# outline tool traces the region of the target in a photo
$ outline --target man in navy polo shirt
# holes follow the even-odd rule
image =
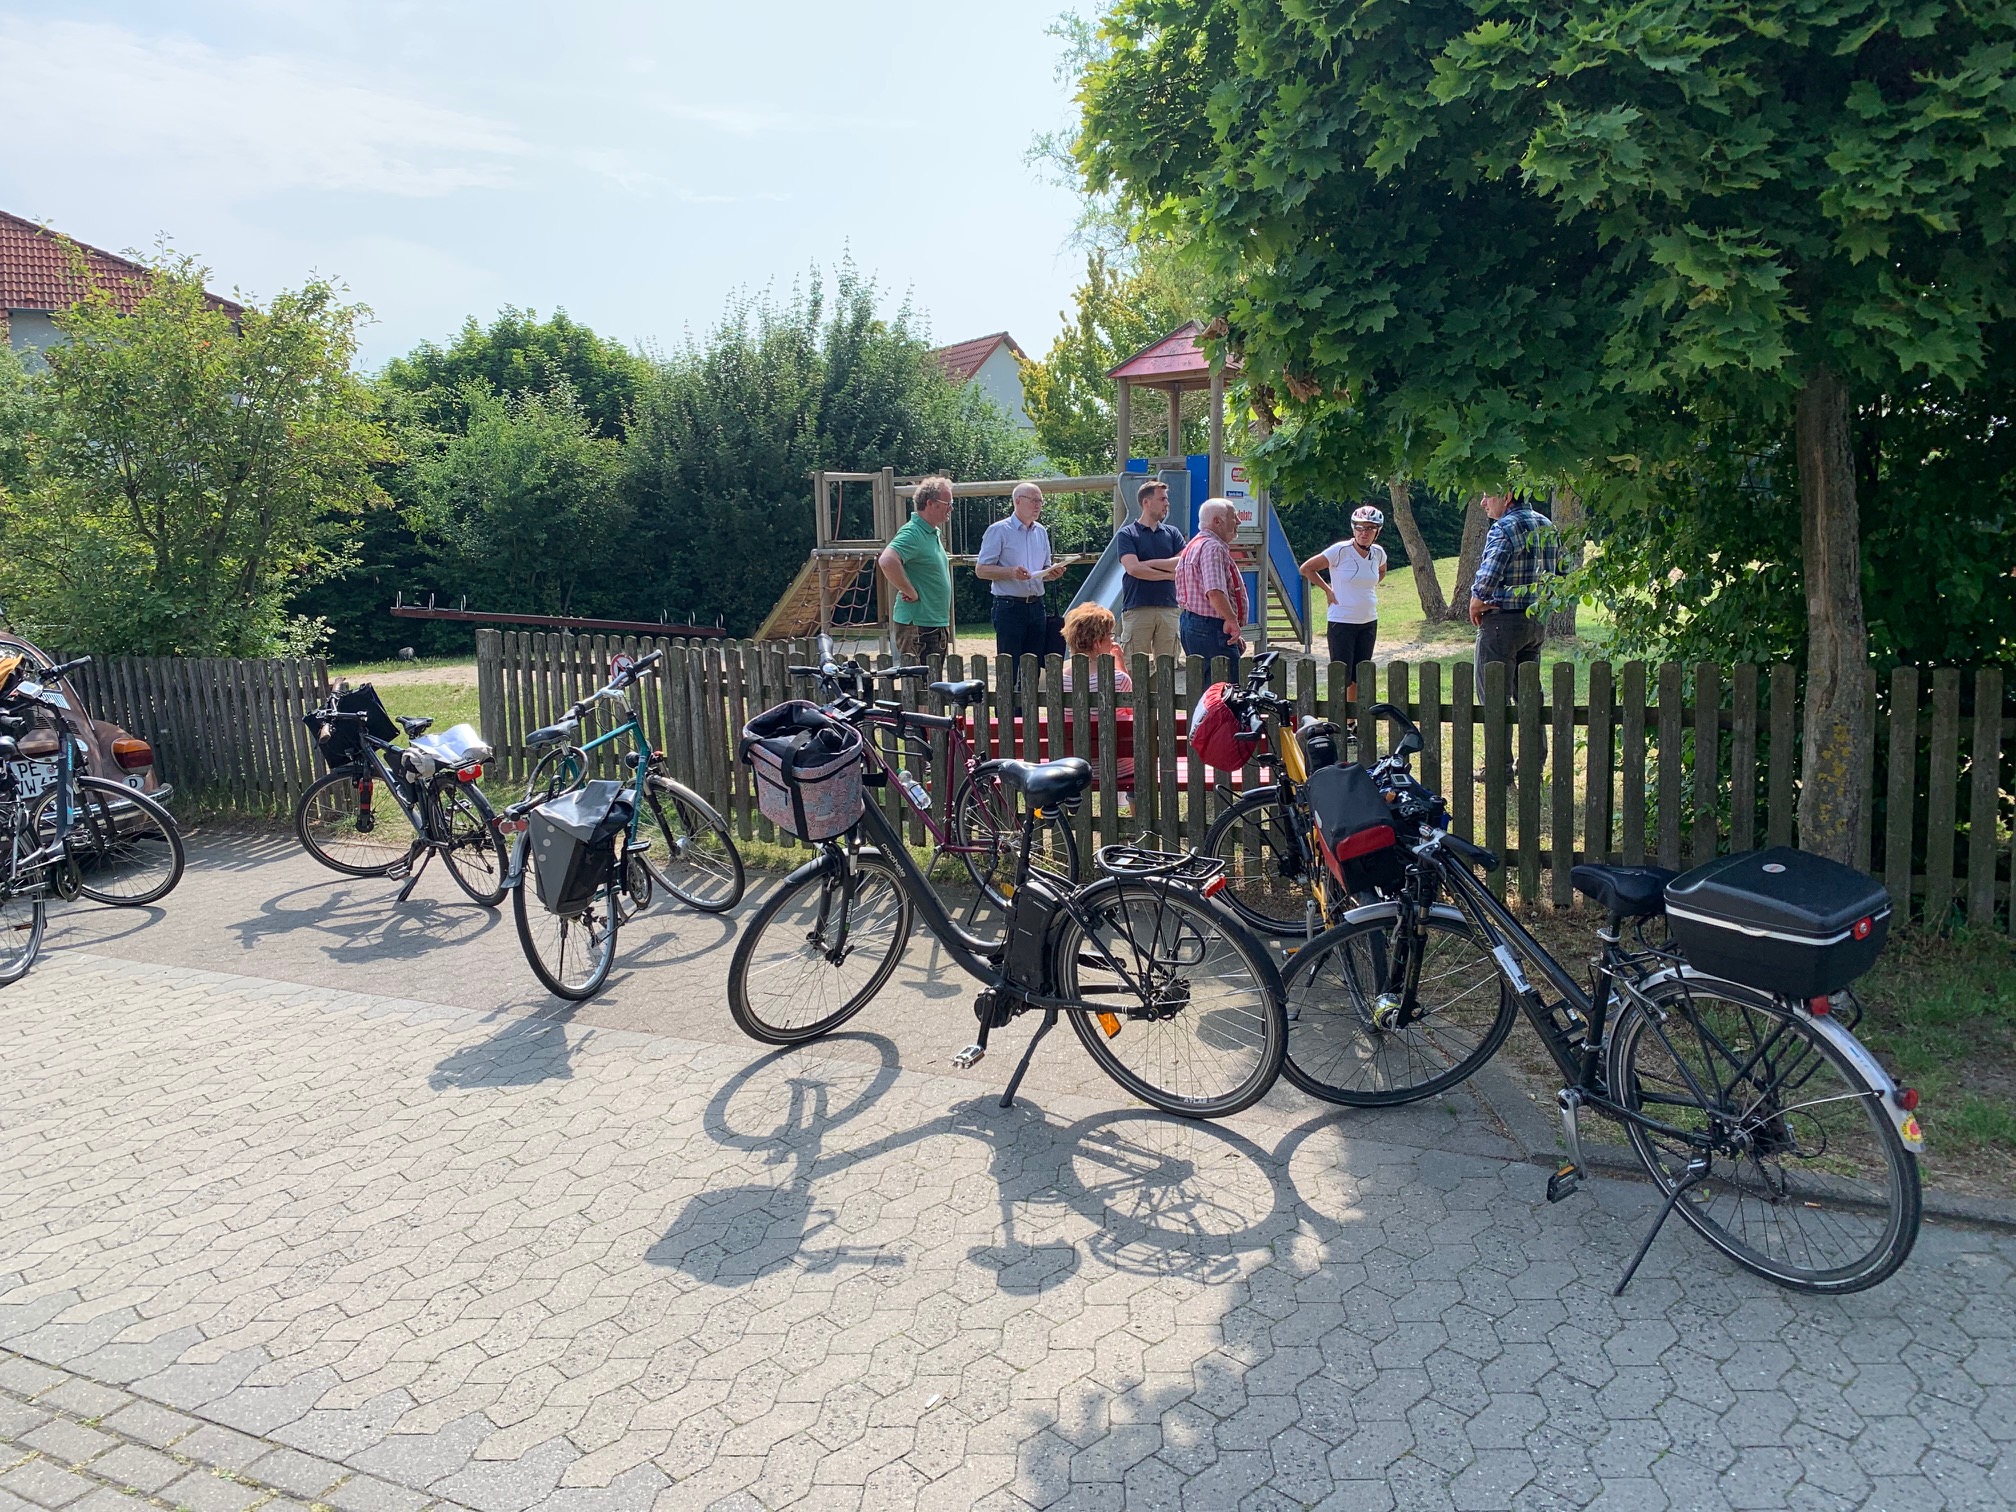
[[[1123,573],[1121,645],[1129,657],[1138,653],[1153,661],[1160,656],[1183,657],[1179,636],[1179,612],[1175,584],[1176,565],[1186,543],[1182,531],[1167,522],[1169,503],[1167,484],[1150,480],[1139,488],[1139,515],[1114,534]]]

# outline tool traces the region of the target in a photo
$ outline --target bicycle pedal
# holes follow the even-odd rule
[[[1549,1203],[1559,1202],[1572,1195],[1579,1189],[1583,1176],[1581,1168],[1572,1162],[1563,1165],[1549,1177],[1546,1189],[1546,1198]]]
[[[980,1062],[984,1057],[986,1052],[984,1047],[973,1043],[952,1057],[951,1064],[957,1069],[969,1069]]]
[[[408,876],[411,870],[411,860],[402,860],[392,864],[383,875],[388,880],[403,880]]]

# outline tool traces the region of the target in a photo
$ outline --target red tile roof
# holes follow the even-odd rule
[[[67,238],[19,217],[0,211],[0,312],[9,309],[50,311],[66,309],[80,300],[86,287],[74,270]],[[73,243],[84,259],[92,284],[109,290],[122,311],[130,312],[144,292],[150,272],[142,265],[83,243]],[[244,312],[239,304],[208,294],[213,307],[238,315]]]
[[[1018,359],[1027,360],[1025,353],[1006,331],[936,349],[933,353],[953,383],[966,383],[974,376],[998,347],[1005,343]]]

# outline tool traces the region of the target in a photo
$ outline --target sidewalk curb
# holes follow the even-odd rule
[[[1495,1059],[1482,1067],[1470,1080],[1471,1087],[1504,1126],[1528,1163],[1553,1168],[1563,1155],[1559,1121],[1550,1101],[1544,1110]],[[1977,1225],[2016,1232],[2016,1201],[1947,1192],[1928,1186],[1923,1189],[1923,1213],[1926,1218]],[[1583,1154],[1586,1166],[1607,1175],[1646,1179],[1643,1169],[1628,1149],[1585,1140]]]

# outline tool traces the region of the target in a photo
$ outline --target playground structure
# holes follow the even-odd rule
[[[1008,512],[1011,491],[1022,481],[1035,482],[1046,496],[1104,493],[1112,501],[1106,535],[1095,550],[1078,550],[1052,532],[1060,562],[1093,565],[1070,605],[1096,601],[1118,614],[1123,576],[1110,535],[1138,512],[1138,489],[1153,476],[1170,485],[1170,521],[1189,535],[1195,528],[1195,505],[1210,497],[1230,497],[1241,514],[1235,550],[1247,581],[1250,625],[1261,646],[1286,640],[1310,646],[1308,599],[1296,562],[1265,492],[1245,487],[1243,466],[1224,454],[1224,398],[1227,369],[1202,351],[1202,328],[1191,321],[1114,367],[1117,472],[1103,475],[955,482],[955,514],[940,533],[954,569],[972,567],[984,526]],[[816,539],[810,556],[755,635],[760,641],[825,633],[851,649],[893,649],[893,590],[877,569],[877,556],[905,521],[919,478],[880,472],[815,471],[812,475]],[[1161,391],[1169,415],[1167,449],[1158,459],[1131,456],[1134,390]],[[1209,393],[1209,452],[1183,455],[1180,406],[1184,392]]]

